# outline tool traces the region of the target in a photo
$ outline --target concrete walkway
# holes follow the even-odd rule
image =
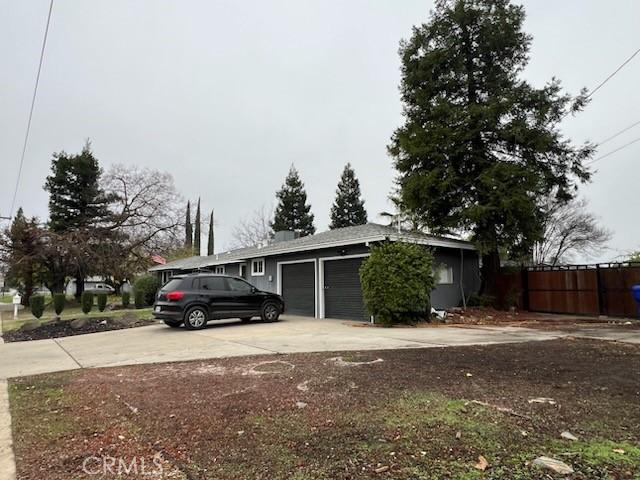
[[[214,323],[202,331],[187,331],[182,328],[174,329],[158,324],[145,327],[54,339],[0,344],[0,379],[49,372],[83,368],[100,367],[276,353],[416,348],[540,341],[571,336],[619,341],[640,344],[640,330],[586,327],[576,332],[547,331],[514,327],[479,326],[475,327],[446,326],[433,328],[374,328],[362,326],[355,322],[284,316],[279,323],[265,324],[257,321],[251,324],[231,323]]]

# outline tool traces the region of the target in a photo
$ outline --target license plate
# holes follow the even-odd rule
[[[155,312],[159,312],[161,311],[161,307],[160,306],[156,306],[155,308]]]

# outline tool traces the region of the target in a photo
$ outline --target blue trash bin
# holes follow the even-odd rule
[[[640,283],[639,285],[635,285],[631,287],[633,295],[638,307],[638,316],[640,319]]]

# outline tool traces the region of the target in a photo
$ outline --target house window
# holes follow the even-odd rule
[[[214,273],[217,274],[225,274],[225,266],[215,266],[214,269]]]
[[[251,272],[252,276],[263,276],[264,274],[264,259],[262,258],[260,259],[255,259],[251,261]]]
[[[449,266],[445,265],[441,265],[439,269],[435,273],[436,284],[449,284],[449,285],[453,284],[453,268]]]

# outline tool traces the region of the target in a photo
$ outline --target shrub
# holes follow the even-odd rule
[[[97,303],[98,309],[101,313],[105,310],[107,303],[107,294],[105,293],[98,293],[97,296]]]
[[[39,320],[43,314],[45,306],[45,299],[43,295],[32,295],[29,299],[30,308],[33,315]]]
[[[66,295],[63,293],[54,293],[52,299],[53,297],[54,312],[59,316],[63,311],[66,305]]]
[[[81,305],[83,313],[87,314],[92,310],[94,301],[94,296],[93,292],[88,291],[84,291],[81,296]]]
[[[124,308],[128,308],[130,304],[130,292],[128,291],[123,291],[122,294],[122,304]]]
[[[140,309],[145,307],[146,306],[145,297],[145,292],[136,290],[134,292],[134,304],[137,309]]]
[[[370,314],[383,324],[389,324],[408,321],[418,316],[429,319],[430,305],[430,295],[434,285],[433,256],[430,250],[419,245],[400,242],[389,242],[372,247],[370,256],[360,267],[360,277],[365,304]]]
[[[137,279],[134,284],[134,299],[136,308],[141,308],[152,305],[154,303],[156,292],[160,287],[160,283],[157,277],[153,275],[145,275]]]
[[[494,306],[496,302],[496,297],[491,295],[483,294],[472,294],[467,301],[467,306],[472,307],[487,307]]]

